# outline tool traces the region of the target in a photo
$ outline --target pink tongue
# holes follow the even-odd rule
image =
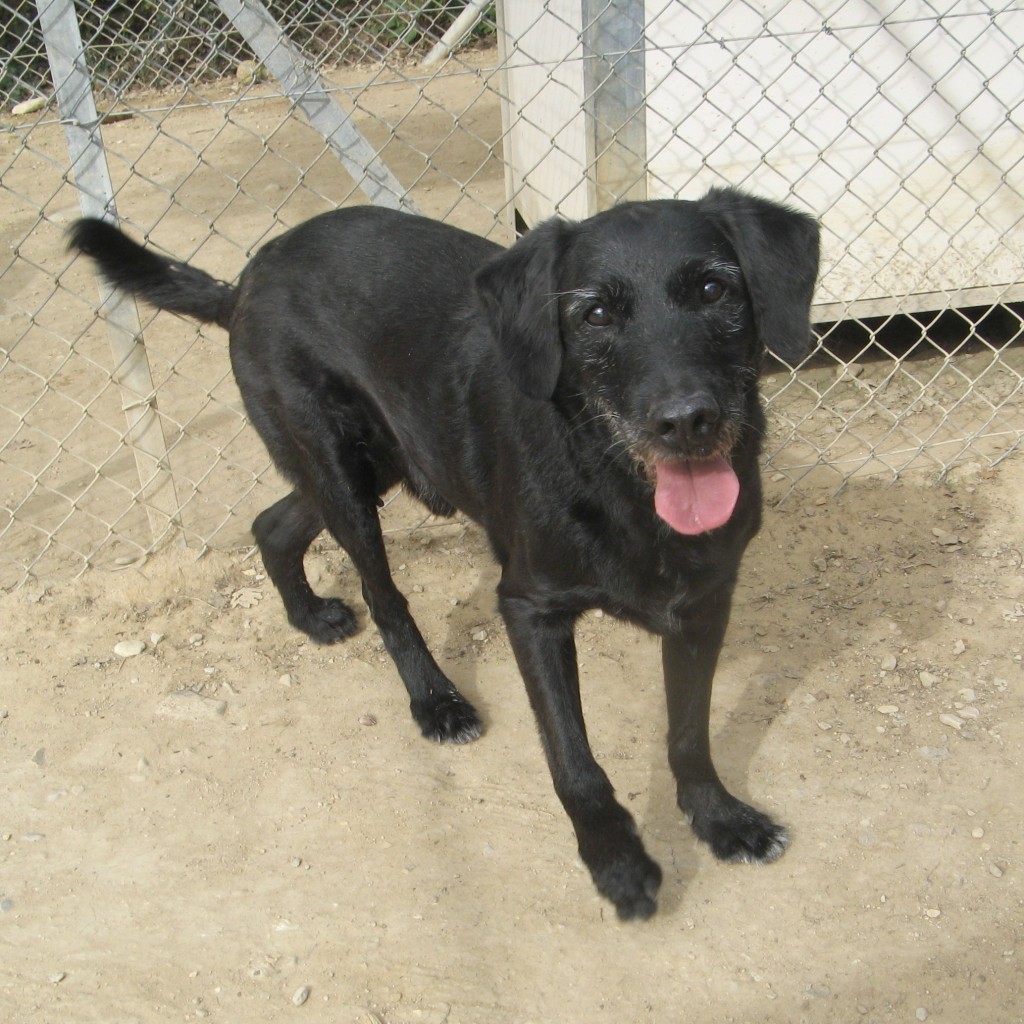
[[[694,535],[714,529],[724,524],[730,517],[737,501],[740,487],[737,476],[725,458],[718,456],[712,459],[677,463],[657,463],[656,469],[655,510],[660,517],[679,533]]]

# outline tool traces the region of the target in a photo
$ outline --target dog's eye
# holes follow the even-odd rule
[[[612,316],[605,307],[599,305],[592,308],[585,317],[585,322],[589,325],[595,327],[608,327],[612,322]]]
[[[726,290],[725,285],[717,279],[709,278],[703,282],[700,295],[702,303],[707,304],[713,304],[718,302],[724,297]]]

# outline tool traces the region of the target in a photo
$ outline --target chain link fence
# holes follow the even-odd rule
[[[1024,141],[1022,135],[1024,5],[945,0],[698,2],[663,0],[532,0],[499,2],[268,0],[125,0],[98,5],[59,0],[1,0],[0,224],[8,256],[0,273],[0,587],[67,577],[93,564],[123,565],[172,540],[201,550],[246,544],[250,521],[283,487],[245,418],[229,370],[225,337],[168,314],[155,315],[100,287],[87,261],[66,254],[63,231],[81,213],[117,215],[131,234],[230,281],[260,244],[291,225],[341,204],[375,202],[425,213],[504,242],[545,216],[586,216],[621,198],[693,197],[715,184],[735,184],[815,213],[822,221],[826,254],[816,307],[821,344],[802,367],[768,366],[764,382],[770,417],[769,472],[780,482],[840,487],[855,474],[945,473],[964,462],[984,471],[1020,445],[1024,430]],[[390,528],[408,529],[412,508],[394,508]]]

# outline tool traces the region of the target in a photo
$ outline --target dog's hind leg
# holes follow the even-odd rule
[[[334,465],[331,473],[322,475],[320,506],[328,530],[350,557],[362,580],[362,592],[387,650],[394,662],[410,696],[411,711],[424,736],[438,742],[464,743],[475,739],[482,733],[482,724],[472,704],[465,699],[437,665],[409,611],[407,600],[394,584],[387,559],[374,495],[364,495],[347,474],[344,465]]]
[[[303,557],[310,544],[323,529],[325,524],[316,509],[296,490],[256,516],[252,529],[266,570],[281,596],[290,623],[319,643],[328,645],[351,636],[357,629],[356,615],[344,602],[337,598],[323,598],[314,593],[309,584],[303,567]]]

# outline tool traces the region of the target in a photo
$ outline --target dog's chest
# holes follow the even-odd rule
[[[559,562],[564,574],[544,588],[552,596],[559,594],[566,607],[576,611],[597,608],[659,634],[671,632],[719,598],[728,596],[734,585],[740,557],[745,544],[741,536],[704,537],[684,543],[662,538],[640,542],[623,534],[616,541],[609,537],[599,546],[588,545],[574,551],[566,536],[562,538]]]

